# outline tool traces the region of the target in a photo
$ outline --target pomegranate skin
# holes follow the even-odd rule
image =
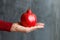
[[[32,12],[29,8],[27,11],[28,12],[23,13],[21,17],[21,24],[25,27],[31,27],[36,25],[37,19],[36,15],[33,13]]]

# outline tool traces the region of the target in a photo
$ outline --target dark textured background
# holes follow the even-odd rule
[[[7,32],[3,31],[5,32],[0,31],[0,40],[60,40],[60,34],[59,36],[60,32],[60,26],[59,28],[60,24],[60,16],[59,18],[60,14],[60,0],[0,0],[0,19],[1,19],[5,21],[14,22],[18,22],[19,21],[22,14],[24,12],[29,8],[31,8],[32,11],[36,14],[38,22],[42,22],[45,23],[45,28],[43,29],[37,30],[33,32],[26,34],[19,32]]]

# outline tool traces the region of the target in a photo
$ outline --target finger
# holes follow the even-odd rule
[[[39,26],[35,26],[35,27],[40,29],[45,27],[42,25],[37,25]]]
[[[44,25],[46,24],[42,23],[37,23],[35,27],[40,28],[44,28]]]
[[[44,28],[44,25],[38,24],[37,26],[31,27],[31,31],[33,31],[39,29]]]
[[[30,32],[41,28],[44,28],[44,23],[37,23],[37,25],[35,26],[30,27],[26,27],[26,32]]]
[[[40,26],[38,25],[43,26],[46,24],[42,23],[37,23],[36,26]]]
[[[25,27],[25,32],[28,33],[35,30],[42,28],[44,28],[44,23],[37,23],[37,25],[33,27]]]

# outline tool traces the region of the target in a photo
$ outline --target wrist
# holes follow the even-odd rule
[[[16,24],[17,23],[13,23],[10,29],[11,32],[15,32],[17,27]]]
[[[25,32],[26,31],[25,28],[17,23],[13,23],[10,30],[12,32]]]

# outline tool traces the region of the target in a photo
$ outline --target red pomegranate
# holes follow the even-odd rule
[[[37,19],[36,15],[33,13],[32,13],[31,9],[29,9],[24,13],[22,14],[21,19],[21,24],[26,27],[31,27],[36,25]]]

